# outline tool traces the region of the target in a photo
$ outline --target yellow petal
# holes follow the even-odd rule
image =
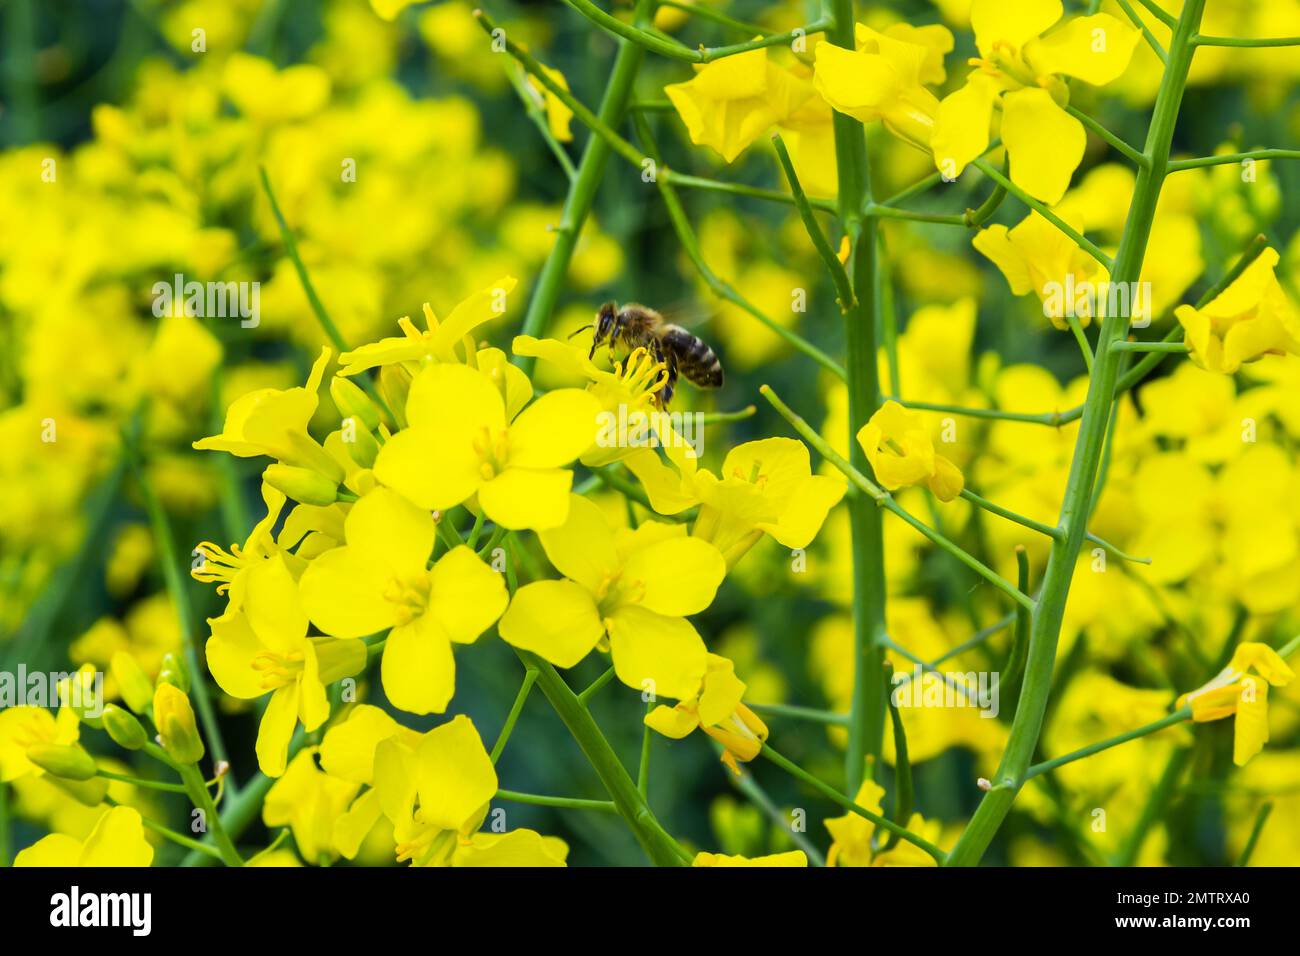
[[[960,495],[964,487],[964,478],[961,471],[948,459],[939,455],[935,455],[935,471],[929,480],[929,486],[931,490],[940,501],[947,502],[952,501]]]
[[[1011,161],[1010,179],[1032,196],[1050,205],[1059,202],[1069,186],[1071,177],[1082,159],[1086,143],[1086,135],[1082,125],[1062,109],[1045,89],[1034,88],[1008,92],[1003,98],[1002,136]]]
[[[373,467],[374,476],[380,482],[396,490],[420,508],[444,510],[462,503],[472,495],[482,482],[482,458],[475,452],[474,443],[478,433],[461,422],[448,420],[435,425],[407,428],[390,437],[380,450]]]
[[[1141,35],[1137,29],[1108,14],[1100,13],[1094,15],[1075,17],[1047,36],[1028,41],[1024,50],[1024,57],[1037,74],[1062,74],[1078,78],[1092,85],[1105,85],[1119,78],[1127,67]]]
[[[13,867],[25,867],[64,868],[78,866],[82,850],[82,844],[71,836],[56,833],[44,837],[31,846],[18,852],[13,862]]]
[[[325,633],[339,638],[357,638],[375,633],[396,623],[395,605],[383,596],[392,583],[391,571],[365,554],[349,547],[340,547],[328,551],[313,560],[304,571],[299,583],[301,601],[311,621]]]
[[[1256,754],[1260,752],[1269,738],[1269,731],[1267,714],[1268,682],[1260,677],[1248,676],[1243,679],[1239,688],[1240,700],[1234,723],[1234,765],[1243,766]]]
[[[343,722],[332,725],[327,731],[322,742],[320,752],[321,765],[328,774],[358,783],[368,784],[373,781],[375,749],[381,741],[396,735],[403,729],[392,717],[379,707],[358,703]]]
[[[307,631],[307,616],[303,609],[297,584],[285,563],[283,556],[278,554],[252,566],[245,577],[246,587],[244,610],[250,627],[264,645],[272,650],[287,652],[296,647]]]
[[[458,364],[435,363],[427,366],[416,375],[411,384],[406,409],[408,423],[414,427],[442,424],[450,420],[457,420],[473,431],[479,428],[499,429],[506,425],[504,401],[501,394],[489,378],[476,369]]]
[[[776,524],[760,523],[760,527],[786,548],[806,548],[814,539],[824,523],[828,513],[841,499],[848,489],[845,480],[830,476],[812,475],[800,482],[788,501]]]
[[[366,791],[357,798],[343,815],[335,819],[333,827],[333,841],[340,854],[349,859],[355,859],[362,843],[378,821],[382,813],[382,805],[376,791],[372,789]]]
[[[499,631],[503,640],[515,647],[533,652],[559,667],[567,668],[576,665],[594,648],[604,633],[604,627],[591,594],[580,585],[571,581],[540,581],[523,586],[516,593],[500,622]]]
[[[1239,673],[1244,673],[1252,669],[1273,686],[1285,686],[1295,677],[1294,673],[1284,660],[1277,652],[1267,645],[1255,642],[1243,642],[1234,651],[1229,667]]]
[[[645,586],[638,602],[644,607],[660,614],[679,617],[700,612],[710,605],[726,573],[726,564],[720,552],[711,543],[695,538],[680,537],[657,542],[630,555],[623,571],[626,580]]]
[[[1000,41],[1018,49],[1025,45],[1026,41],[1038,36],[1060,19],[1064,13],[1060,0],[974,0],[970,13],[971,26],[975,34],[977,46],[983,56],[989,56]]]
[[[529,529],[542,530],[561,526],[567,518],[573,476],[571,471],[557,468],[533,469],[511,467],[479,488],[479,503],[488,517],[500,526],[513,530]]]
[[[82,847],[78,865],[85,867],[148,867],[153,860],[154,850],[145,838],[141,814],[132,807],[115,807],[101,817]]]
[[[968,164],[978,157],[988,148],[991,121],[998,92],[996,81],[983,72],[975,71],[970,74],[965,85],[947,96],[940,102],[931,139],[931,146],[936,168],[948,178],[958,177]]]
[[[597,417],[602,409],[599,401],[587,391],[579,389],[559,389],[542,396],[523,411],[510,427],[508,466],[527,468],[555,468],[570,463],[595,442],[597,431]]]
[[[476,827],[488,803],[496,793],[499,780],[472,720],[464,716],[459,716],[425,734],[416,751],[416,780],[422,821],[443,829],[461,832]]]
[[[698,714],[680,705],[673,707],[660,704],[644,717],[644,724],[662,735],[674,739],[681,739],[689,735],[700,723]]]
[[[452,857],[452,867],[564,867],[568,846],[556,838],[547,838],[529,829],[520,829],[501,834],[484,832],[472,834],[468,845],[459,846]]]
[[[391,569],[398,575],[411,575],[423,570],[433,549],[437,526],[428,511],[417,507],[398,493],[386,488],[374,488],[353,505],[345,521],[345,534],[348,547],[358,550],[368,559]]]
[[[429,610],[452,641],[459,643],[472,643],[500,617],[508,604],[508,594],[502,575],[489,568],[471,548],[462,545],[452,550],[439,559],[430,573],[431,587]]]
[[[455,667],[451,644],[446,632],[429,612],[412,622],[392,629],[384,646],[381,673],[385,693],[396,708],[415,714],[443,713],[452,698],[455,684]]]
[[[571,495],[568,516],[562,525],[539,532],[539,538],[549,561],[561,574],[581,584],[591,592],[595,592],[607,575],[615,571],[621,562],[615,550],[613,532],[605,515],[595,503],[579,495]]]
[[[828,42],[817,44],[815,55],[814,80],[817,91],[836,110],[864,122],[870,122],[881,118],[883,114],[898,98],[902,91],[901,79],[895,67],[885,56],[845,49]]]
[[[212,635],[205,644],[205,654],[209,669],[218,685],[226,694],[241,699],[255,699],[265,694],[268,690],[263,684],[263,674],[252,666],[254,658],[265,650],[248,624],[246,617],[240,612],[228,613],[218,618],[209,619]]]
[[[294,682],[278,688],[272,695],[262,716],[255,747],[260,770],[268,777],[280,777],[285,771],[289,744],[298,720],[299,698],[300,690],[298,684]]]
[[[698,692],[707,664],[707,651],[695,628],[683,618],[661,615],[642,607],[632,605],[617,608],[608,620],[611,652],[617,676],[624,684],[635,689],[675,699],[690,699]]]

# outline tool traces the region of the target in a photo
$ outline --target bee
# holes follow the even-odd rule
[[[699,388],[717,388],[723,386],[724,374],[720,361],[710,346],[698,337],[679,326],[666,321],[660,313],[643,305],[628,303],[620,307],[615,302],[608,302],[600,307],[595,323],[577,331],[595,328],[589,358],[602,343],[608,342],[612,357],[616,345],[622,344],[630,351],[644,347],[655,360],[665,365],[667,380],[661,394],[661,405],[666,406],[673,396],[679,374]]]

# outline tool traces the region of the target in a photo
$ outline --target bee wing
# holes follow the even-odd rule
[[[680,300],[668,304],[663,308],[657,310],[667,325],[675,325],[688,330],[695,330],[708,324],[711,319],[716,315],[716,310],[697,300]]]

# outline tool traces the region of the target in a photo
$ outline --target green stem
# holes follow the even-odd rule
[[[1186,344],[1179,342],[1153,341],[1138,341],[1120,340],[1112,343],[1110,347],[1113,352],[1161,353],[1178,354],[1187,354],[1190,350]]]
[[[654,734],[651,727],[643,721],[642,732],[642,743],[638,765],[637,788],[643,798],[647,797],[649,781],[651,746]],[[654,701],[650,701],[646,703],[645,713],[647,717],[656,706]]]
[[[8,783],[0,782],[0,868],[10,866],[12,858],[12,818],[10,808],[10,787]]]
[[[850,461],[853,469],[865,476],[870,466],[855,436],[881,404],[879,374],[876,281],[878,245],[878,218],[862,216],[873,200],[864,125],[838,110],[832,115],[839,189],[839,218],[850,243],[853,292],[856,302],[845,314],[845,337]],[[887,703],[884,687],[886,589],[884,559],[883,513],[870,498],[856,494],[849,502],[853,580],[853,683],[845,760],[846,788],[855,793],[865,776],[868,757],[874,770],[881,762]],[[830,0],[828,7],[834,22],[827,35],[829,42],[846,49],[856,49],[853,0]]]
[[[792,705],[747,703],[750,708],[761,715],[793,719],[837,726],[847,726],[849,718],[847,714],[841,714],[819,709]]]
[[[864,808],[792,762],[773,749],[769,744],[763,743],[761,755],[816,791],[843,808],[870,821],[880,828],[897,835],[925,852],[942,865],[947,855],[940,848],[907,829],[882,816]]]
[[[1259,809],[1248,840],[1235,864],[1238,868],[1247,866],[1262,833],[1264,827],[1274,807],[1274,803],[1270,801],[1263,804]]]
[[[524,678],[501,731],[494,744],[490,755],[491,761],[495,766],[512,733],[526,701],[538,675],[534,668],[527,668]]]
[[[189,796],[195,807],[201,809],[204,813],[206,823],[221,858],[228,866],[243,867],[243,861],[224,827],[222,820],[203,779],[195,765],[189,763],[178,768]]]
[[[1145,165],[1146,161],[1144,154],[1113,133],[1091,116],[1071,105],[1066,104],[1066,111],[1105,142],[1139,167]]]
[[[1178,747],[1171,755],[1164,770],[1144,805],[1137,821],[1125,840],[1114,860],[1114,866],[1131,867],[1135,864],[1150,828],[1160,816],[1177,787],[1179,780],[1190,762],[1193,750],[1188,747]]]
[[[693,49],[675,40],[640,27],[628,24],[603,10],[589,0],[563,0],[567,5],[607,32],[650,51],[672,59],[695,63],[709,63],[723,58],[758,49],[790,43],[795,38],[822,32],[827,28],[827,21],[818,21],[793,30],[723,47]]]
[[[789,185],[802,221],[816,251],[826,266],[836,287],[842,312],[847,312],[856,305],[854,291],[848,275],[816,219],[802,187],[787,149],[779,133],[773,133],[772,140]]]
[[[97,767],[97,775],[106,779],[130,784],[137,787],[167,792],[184,793],[188,792],[187,788],[180,784],[174,784],[141,778],[124,774],[118,774]]]
[[[222,859],[220,852],[211,846],[177,832],[141,814],[141,819],[143,826],[177,845],[185,847],[193,852],[217,859]],[[106,797],[104,802],[113,807],[123,806],[119,802],[110,797]]]
[[[1192,714],[1190,706],[1186,706],[1162,718],[1134,729],[1094,743],[1056,758],[1033,765],[1023,774],[1023,779],[1027,780],[1056,769],[1064,765],[1074,762],[1189,720]]]
[[[1084,251],[1110,271],[1115,264],[1102,250],[1063,220],[1045,204],[1028,194],[984,159],[975,159],[973,165],[1050,222]]]
[[[1053,543],[1033,621],[1023,686],[993,789],[985,795],[948,859],[952,865],[976,865],[1001,826],[1027,776],[1038,743],[1049,698],[1060,629],[1078,555],[1086,536],[1096,478],[1115,394],[1119,355],[1109,348],[1128,331],[1128,317],[1109,313],[1103,319],[1098,338],[1097,357],[1081,416],[1081,422],[1058,523],[1064,536]],[[1138,281],[1168,163],[1170,147],[1193,54],[1191,40],[1203,13],[1205,0],[1187,0],[1172,38],[1169,59],[1156,100],[1144,152],[1149,162],[1139,169],[1130,211],[1111,273],[1111,282],[1124,283]]]
[[[637,841],[655,865],[664,866],[688,865],[692,859],[663,828],[588,711],[551,664],[529,652],[516,649],[517,654],[527,667],[535,669],[538,674],[538,685],[589,761],[611,797],[617,811],[627,823]]]
[[[746,798],[763,812],[777,826],[788,833],[790,838],[805,854],[814,866],[824,867],[826,863],[824,855],[820,851],[804,833],[792,828],[790,818],[776,805],[768,794],[757,782],[751,772],[742,769],[739,774],[727,774],[728,779]]]
[[[136,479],[152,527],[167,590],[175,607],[184,649],[184,656],[190,677],[191,692],[214,763],[229,762],[228,754],[208,689],[204,659],[200,652],[193,622],[193,610],[186,581],[180,571],[181,565],[169,519],[144,471],[144,466],[133,444],[134,438],[128,435],[125,439]]]
[[[1192,39],[1193,44],[1200,46],[1250,48],[1259,48],[1300,46],[1300,37],[1248,38],[1198,35]]]
[[[496,794],[497,799],[532,805],[559,808],[602,811],[618,813],[617,807],[613,801],[575,798],[533,794],[503,789],[499,789]]]
[[[1120,7],[1133,24],[1139,29],[1147,43],[1156,54],[1163,64],[1168,62],[1168,54],[1142,19],[1133,8],[1128,0],[1117,0]]]
[[[1200,157],[1170,162],[1169,169],[1170,173],[1211,166],[1237,164],[1248,160],[1291,159],[1300,159],[1300,150],[1275,148],[1265,148],[1251,151]]]
[[[845,378],[845,371],[831,357],[801,336],[773,320],[746,299],[728,282],[715,274],[704,258],[681,201],[669,179],[661,173],[655,180],[679,241],[701,277],[714,293],[739,307],[798,350],[840,378]],[[644,117],[633,116],[633,121],[653,161],[659,165],[661,159]]]
[[[543,335],[556,305],[583,226],[590,212],[611,153],[611,146],[603,137],[592,135],[586,142],[574,177],[570,184],[553,245],[540,272],[523,321],[522,334],[538,337]],[[599,119],[607,127],[617,126],[624,116],[643,57],[642,46],[626,41],[620,43],[599,109]],[[649,24],[655,5],[654,0],[637,0],[633,14],[634,24]],[[489,35],[496,29],[495,24],[480,10],[474,13]],[[531,372],[533,359],[519,356],[518,363],[525,372]],[[545,85],[549,78],[533,67],[529,71]],[[519,48],[507,39],[507,47],[522,63]],[[548,88],[557,87],[553,80]]]
[[[610,666],[587,687],[577,695],[578,699],[582,706],[587,707],[590,701],[598,691],[616,677],[616,671],[614,667]]]

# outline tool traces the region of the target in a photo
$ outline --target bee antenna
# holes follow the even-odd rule
[[[570,339],[590,329],[594,328],[594,324],[590,323],[577,329],[568,335],[566,339]]]

